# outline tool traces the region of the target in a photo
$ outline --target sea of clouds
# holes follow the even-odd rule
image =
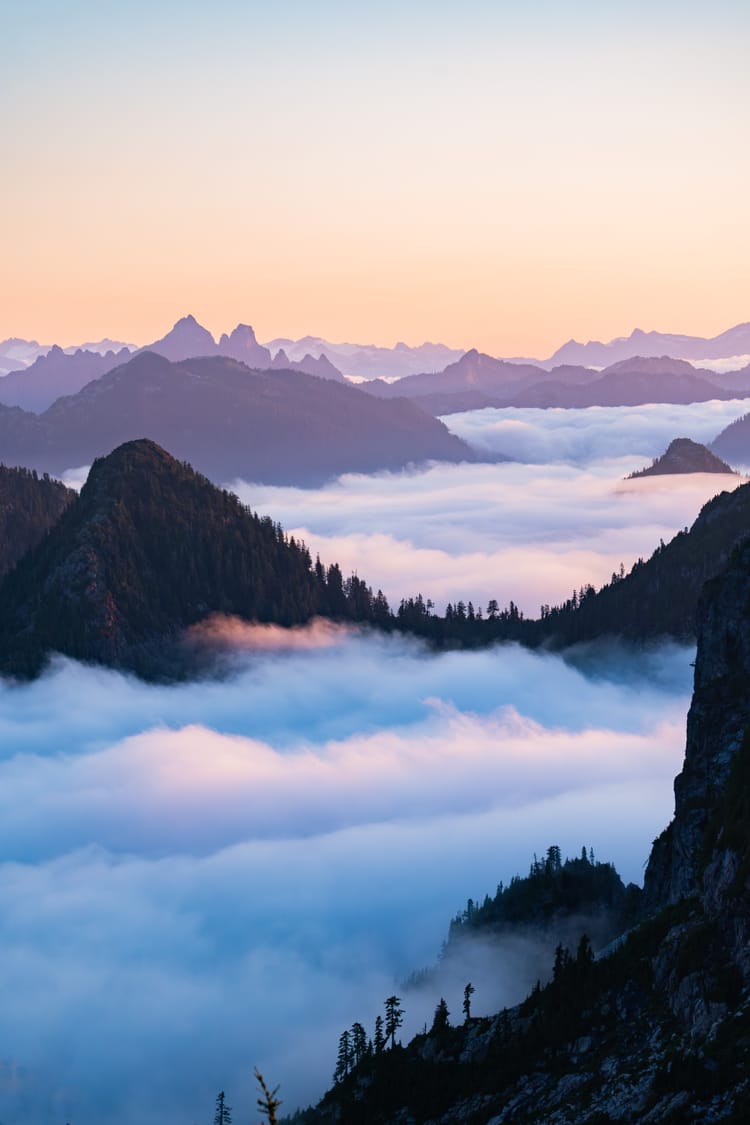
[[[343,476],[320,490],[273,487],[235,480],[230,486],[253,508],[280,521],[325,561],[338,560],[345,574],[356,572],[394,604],[419,592],[433,599],[441,613],[447,601],[470,600],[484,608],[492,597],[505,606],[511,599],[527,614],[537,616],[541,604],[557,604],[586,582],[601,586],[623,562],[626,568],[694,520],[701,506],[719,491],[736,487],[742,478],[713,473],[626,481],[626,475],[650,463],[678,435],[706,442],[747,409],[747,402],[709,402],[686,406],[652,405],[635,408],[592,408],[588,410],[483,410],[444,419],[451,429],[477,447],[505,453],[519,460],[501,464],[432,465],[425,471]]]
[[[333,640],[271,651],[238,646],[233,674],[220,682],[165,687],[61,660],[36,684],[0,688],[0,990],[0,1118],[5,1122],[174,1122],[207,1120],[216,1092],[223,1088],[240,1116],[250,1113],[253,1064],[282,1085],[288,1109],[319,1096],[329,1080],[340,1031],[358,1019],[370,1029],[385,997],[414,969],[433,962],[452,916],[470,897],[483,898],[554,842],[570,855],[591,844],[630,880],[641,880],[648,844],[671,815],[671,781],[682,756],[692,653],[674,646],[636,657],[616,647],[581,665],[511,647],[476,653],[430,654],[408,641],[343,632]],[[517,948],[477,982],[476,1013],[518,1000],[541,970],[533,959],[520,973]],[[407,1035],[429,1022],[438,997],[406,996]],[[461,981],[448,1006],[459,1013]]]
[[[564,657],[507,646],[480,652],[431,653],[415,641],[316,624],[289,634],[216,619],[201,632],[208,643],[220,637],[231,652],[224,678],[167,687],[60,659],[33,685],[0,684],[0,1121],[84,1125],[210,1121],[216,1092],[225,1090],[237,1120],[252,1119],[254,1064],[281,1090],[285,1111],[317,1098],[330,1081],[339,1033],[358,1019],[369,1029],[395,987],[405,998],[405,1038],[429,1021],[439,996],[402,990],[404,977],[435,960],[451,917],[471,898],[482,899],[554,843],[570,856],[591,845],[629,880],[641,881],[651,841],[672,815],[672,779],[681,764],[692,671],[692,650],[670,644],[638,653],[610,643]],[[346,478],[318,491],[236,486],[250,502],[294,529],[395,597],[421,589],[425,596],[512,597],[533,607],[572,588],[634,557],[691,520],[724,479],[622,483],[621,476],[664,449],[672,408],[665,408],[660,431],[622,463],[603,442],[589,461],[431,468],[424,472]],[[537,949],[507,948],[471,961],[477,1014],[517,1001],[542,970]],[[457,1017],[464,980],[457,975],[445,998]]]

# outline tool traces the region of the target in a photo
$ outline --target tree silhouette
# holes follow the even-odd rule
[[[350,1037],[352,1061],[352,1065],[355,1067],[361,1063],[367,1054],[367,1038],[365,1030],[361,1023],[355,1022],[352,1027]]]
[[[347,1029],[340,1035],[336,1067],[334,1073],[334,1082],[338,1083],[343,1081],[347,1076],[352,1068],[353,1062],[353,1054],[350,1034]]]
[[[262,1097],[257,1098],[257,1104],[263,1116],[267,1117],[268,1125],[277,1125],[277,1110],[282,1103],[282,1101],[276,1097],[279,1089],[278,1084],[271,1092],[257,1066],[254,1071]]]
[[[226,1103],[224,1090],[217,1095],[214,1119],[214,1125],[231,1125],[232,1120],[231,1109]]]
[[[386,1014],[385,1025],[385,1036],[386,1040],[390,1039],[391,1043],[391,1049],[395,1048],[395,1034],[398,1029],[403,1023],[403,1011],[399,997],[393,995],[385,1000],[385,1010]]]
[[[386,1041],[384,1031],[384,1022],[382,1016],[378,1015],[375,1021],[374,1044],[374,1048],[375,1054],[379,1054],[384,1050]]]
[[[469,982],[465,987],[464,991],[463,1008],[464,1015],[467,1022],[471,1017],[471,996],[474,994],[475,990],[474,986]]]
[[[434,1034],[439,1034],[444,1031],[449,1027],[449,1012],[445,999],[442,997],[436,1007],[431,1032]]]

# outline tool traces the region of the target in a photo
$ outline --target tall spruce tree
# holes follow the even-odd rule
[[[375,1054],[380,1054],[384,1050],[386,1041],[384,1031],[384,1022],[382,1016],[378,1015],[375,1020],[374,1043],[374,1050]]]
[[[217,1095],[214,1119],[214,1125],[231,1125],[232,1120],[231,1107],[226,1104],[224,1090]]]
[[[392,1050],[395,1046],[395,1034],[398,1029],[403,1023],[403,1011],[399,997],[392,995],[385,1002],[385,1010],[386,1014],[385,1023],[385,1035],[386,1041],[390,1039]]]

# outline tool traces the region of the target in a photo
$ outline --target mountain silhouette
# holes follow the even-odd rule
[[[71,396],[59,399],[40,416],[0,406],[0,459],[55,474],[88,463],[124,442],[148,436],[217,482],[240,478],[282,484],[316,485],[343,472],[372,472],[430,460],[473,461],[481,458],[441,423],[408,401],[381,402],[352,386],[291,371],[256,372],[236,360],[218,356],[173,363],[153,353],[143,351]]]
[[[69,504],[50,532],[0,584],[0,668],[15,675],[36,675],[51,651],[88,661],[160,670],[164,642],[212,612],[237,614],[249,620],[290,625],[306,621],[320,608],[320,589],[306,550],[284,536],[270,519],[257,517],[237,500],[148,440],[128,442],[94,464],[79,497]]]
[[[714,454],[704,445],[687,438],[677,438],[671,442],[664,454],[654,460],[651,466],[630,474],[629,479],[663,475],[701,473],[713,473],[730,474],[734,472],[730,466]]]

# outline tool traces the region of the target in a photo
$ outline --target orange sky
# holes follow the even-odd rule
[[[391,344],[431,339],[506,355],[547,355],[567,338],[611,338],[637,327],[711,335],[750,317],[750,237],[746,197],[750,159],[745,128],[750,86],[742,49],[750,19],[743,4],[663,4],[658,16],[642,3],[598,7],[573,0],[564,17],[548,0],[532,0],[525,12],[473,0],[459,12],[450,5],[417,3],[406,13],[387,2],[377,19],[330,0],[310,8],[285,0],[271,13],[235,1],[129,6],[129,16],[86,0],[76,0],[63,12],[49,0],[34,0],[45,20],[9,16],[0,92],[11,110],[0,122],[0,150],[4,155],[0,332],[67,344],[106,335],[139,343],[155,338],[188,311],[216,332],[250,321],[261,339],[315,333],[331,339]]]

